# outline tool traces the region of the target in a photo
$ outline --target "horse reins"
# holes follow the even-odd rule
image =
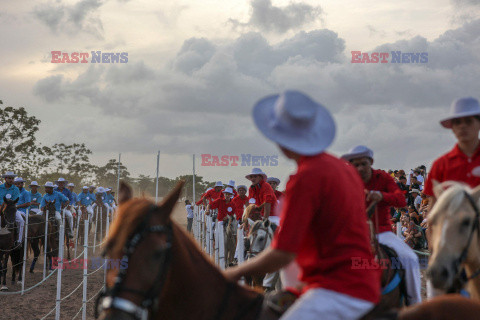
[[[171,253],[173,234],[171,224],[165,225],[161,224],[150,226],[148,224],[152,215],[159,208],[155,205],[151,205],[143,220],[129,238],[124,247],[122,260],[128,261],[141,241],[150,233],[157,233],[166,234],[167,238],[165,246],[157,251],[154,256],[159,259],[160,266],[152,286],[146,292],[125,287],[123,283],[127,274],[127,268],[120,268],[115,281],[114,286],[110,289],[105,288],[103,292],[96,298],[95,313],[95,319],[100,311],[111,309],[116,309],[126,313],[134,317],[134,319],[147,320],[149,315],[149,311],[154,315],[158,310],[158,297],[164,285],[166,277],[166,272],[171,260]],[[118,294],[123,291],[132,293],[143,297],[140,307],[129,300],[118,297]]]
[[[475,216],[472,227],[470,231],[467,243],[460,256],[455,262],[458,269],[456,276],[457,280],[458,278],[462,284],[462,285],[480,275],[480,269],[476,270],[470,277],[466,277],[464,271],[464,267],[460,268],[461,264],[466,260],[468,252],[471,242],[473,238],[473,234],[477,231],[477,236],[479,232],[479,226],[480,212],[478,207],[471,195],[468,192],[464,191],[464,194],[474,211]]]

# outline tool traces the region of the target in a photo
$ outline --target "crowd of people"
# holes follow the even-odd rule
[[[100,201],[109,209],[114,209],[116,206],[115,198],[111,188],[97,187],[93,185],[89,186],[83,186],[82,191],[77,194],[75,191],[75,185],[60,177],[55,183],[51,182],[47,182],[43,185],[44,193],[39,192],[41,185],[36,181],[31,181],[28,186],[30,191],[26,190],[25,185],[26,181],[19,177],[11,170],[2,175],[4,183],[0,185],[0,206],[3,206],[5,201],[13,201],[17,209],[15,220],[18,228],[16,243],[22,243],[26,214],[44,215],[48,203],[53,203],[55,207],[55,218],[59,224],[62,219],[60,213],[64,210],[69,228],[67,228],[67,236],[72,238],[73,234],[73,219],[77,211],[79,206],[85,206],[90,217],[93,217],[94,209]]]

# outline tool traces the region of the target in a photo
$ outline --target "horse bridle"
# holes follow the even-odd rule
[[[261,226],[263,227],[259,227],[256,231],[251,233],[251,235],[255,235],[255,238],[258,234],[258,230],[263,230],[268,235],[266,236],[272,240],[273,238],[272,234],[269,233],[268,230],[269,227],[265,227]],[[250,256],[248,257],[253,257],[259,254],[262,251],[256,252],[249,250],[248,249],[247,254]],[[251,247],[252,243],[251,245],[250,243],[250,249]]]
[[[151,287],[146,292],[125,287],[123,283],[127,274],[127,268],[120,268],[116,277],[115,282],[113,287],[109,289],[105,287],[103,291],[97,298],[95,308],[95,318],[98,318],[98,314],[104,310],[113,309],[119,310],[124,312],[139,320],[147,320],[149,315],[149,309],[152,315],[156,313],[158,309],[158,297],[164,285],[166,277],[166,271],[171,261],[171,253],[173,234],[171,224],[161,224],[149,226],[149,222],[152,215],[159,207],[155,205],[151,205],[143,220],[137,227],[127,241],[123,249],[122,261],[128,261],[141,241],[150,233],[155,233],[166,234],[167,238],[166,243],[162,248],[156,251],[154,255],[159,261],[159,269]],[[140,296],[143,300],[139,306],[128,300],[118,297],[120,292],[129,292]]]
[[[461,283],[462,287],[469,281],[480,275],[480,269],[474,272],[471,276],[467,277],[465,275],[464,268],[460,266],[466,260],[468,252],[474,233],[477,232],[477,237],[479,234],[479,226],[480,212],[478,207],[471,195],[468,192],[464,191],[464,194],[475,213],[475,217],[469,234],[467,243],[460,256],[455,262],[458,271],[455,277]]]

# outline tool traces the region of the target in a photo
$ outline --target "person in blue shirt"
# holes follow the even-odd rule
[[[94,185],[91,185],[89,188],[88,192],[90,196],[91,198],[92,196],[93,202],[95,202],[96,198],[95,196],[95,192],[94,192],[96,188]]]
[[[76,205],[78,201],[78,196],[74,191],[75,185],[73,183],[69,183],[67,186],[67,189],[71,192],[72,198],[71,204],[74,205]]]
[[[13,186],[14,179],[17,175],[10,171],[8,171],[1,176],[4,178],[5,182],[4,184],[0,185],[0,205],[4,203],[4,198],[11,200],[14,200],[20,197],[20,192],[18,188],[14,184]],[[18,237],[16,241],[16,244],[21,242],[23,237],[23,233],[25,222],[20,214],[17,210],[15,220],[18,227],[19,228]]]
[[[20,177],[16,177],[14,180],[14,185],[18,188],[20,193],[19,197],[19,201],[17,203],[17,209],[24,219],[26,219],[26,213],[30,206],[30,200],[31,202],[30,193],[24,187],[24,183],[25,181]]]
[[[59,178],[56,182],[58,184],[58,188],[54,189],[54,191],[58,192],[64,195],[69,201],[70,205],[74,205],[75,203],[72,193],[66,188],[66,184],[69,182],[63,178]],[[66,207],[68,208],[65,208],[65,215],[68,220],[70,232],[69,235],[70,238],[73,233],[73,216],[72,211],[70,207]]]
[[[93,215],[93,209],[92,204],[93,204],[95,199],[94,199],[88,191],[89,187],[85,186],[81,189],[83,189],[83,192],[78,195],[78,199],[77,199],[80,205],[82,205],[86,206],[87,210],[87,211],[89,214],[90,221]]]
[[[47,200],[49,202],[55,201],[55,218],[59,224],[61,224],[62,218],[60,214],[61,210],[67,206],[69,202],[69,200],[66,196],[59,192],[54,191],[54,186],[52,182],[46,182],[45,186],[45,193],[41,201],[40,208],[43,212],[45,210]],[[67,230],[67,233],[70,233],[68,237],[71,237],[71,230]]]
[[[108,188],[104,191],[106,191],[106,196],[105,196],[107,204],[111,207],[112,210],[115,210],[116,207],[115,202],[114,196],[112,195],[111,190],[112,189]]]
[[[42,195],[38,190],[39,185],[38,185],[37,181],[32,181],[29,187],[31,188],[30,195],[31,200],[30,205],[30,212],[32,212],[38,214],[42,214],[41,210],[39,208],[40,203],[42,199]]]
[[[105,190],[103,187],[98,187],[97,189],[97,193],[95,195],[95,200],[99,198],[107,208],[107,210],[110,210],[110,208],[108,204],[106,203]],[[93,207],[94,209],[97,205],[95,202],[93,205]]]

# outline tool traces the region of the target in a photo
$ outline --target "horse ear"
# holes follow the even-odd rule
[[[478,202],[480,199],[480,185],[476,187],[472,190],[471,196],[472,194],[473,199]]]
[[[433,185],[433,191],[436,198],[438,199],[441,195],[446,189],[442,184],[437,181],[438,180],[433,179],[432,181]]]
[[[166,197],[161,204],[160,207],[165,210],[170,214],[173,210],[174,207],[177,202],[185,182],[184,180],[180,180],[175,187]]]
[[[132,188],[126,183],[123,181],[121,181],[119,189],[119,203],[121,204],[125,202],[126,202],[132,198],[133,194]]]
[[[265,228],[269,228],[270,224],[270,220],[266,219],[268,220],[263,221],[263,225]]]
[[[248,218],[248,220],[247,220],[249,224],[249,225],[251,228],[254,224],[255,223],[252,219]]]

